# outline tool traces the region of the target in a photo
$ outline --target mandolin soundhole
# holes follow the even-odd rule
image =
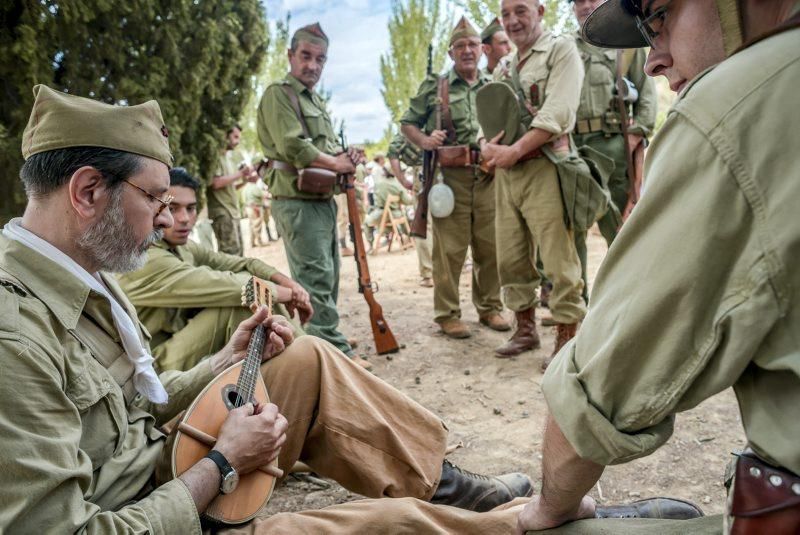
[[[237,389],[236,385],[228,384],[221,391],[224,403],[228,410],[240,407],[247,403],[247,400],[242,397]]]

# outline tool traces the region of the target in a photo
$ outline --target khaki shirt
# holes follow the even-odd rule
[[[606,117],[606,114],[611,114],[619,121],[615,97],[617,65],[617,51],[596,47],[587,43],[577,34],[574,38],[584,65],[585,75],[577,116],[578,121]],[[638,99],[633,105],[632,124],[628,131],[633,134],[647,135],[651,133],[655,125],[657,109],[657,97],[654,80],[645,74],[644,69],[646,54],[643,48],[624,52],[633,56],[627,71],[623,75],[634,84],[639,93]]]
[[[210,180],[207,186],[206,193],[208,201],[208,210],[209,218],[213,219],[220,215],[228,215],[238,219],[240,213],[239,200],[236,188],[233,183],[219,189],[213,189]],[[232,150],[228,150],[220,155],[213,175],[214,177],[231,175],[236,173],[242,160],[238,153]]]
[[[456,140],[454,144],[469,145],[477,148],[477,134],[480,128],[477,118],[477,111],[475,99],[477,92],[489,79],[482,70],[478,72],[478,81],[471,86],[458,75],[453,67],[447,75],[449,82],[449,108],[456,134]],[[438,77],[429,75],[422,83],[416,95],[410,100],[409,107],[401,119],[401,123],[414,125],[429,134],[436,129],[436,109]],[[442,123],[442,129],[446,129],[447,125],[443,118]]]
[[[148,252],[147,264],[139,270],[118,276],[119,283],[129,299],[135,306],[139,317],[153,337],[153,344],[157,345],[186,326],[191,309],[213,307],[241,307],[241,290],[252,275],[267,280],[279,271],[255,258],[246,258],[214,251],[189,241],[186,245],[172,248],[163,240],[152,246]],[[269,283],[274,299],[275,295],[274,285]]]
[[[400,199],[400,204],[410,205],[414,204],[414,199],[410,192],[403,186],[396,177],[391,176],[387,176],[376,180],[374,194],[376,207],[382,211],[389,195],[397,195]],[[393,209],[398,208],[395,205]]]
[[[402,133],[398,133],[393,138],[387,150],[387,158],[392,159],[398,159],[408,166],[420,166],[423,162],[423,151],[417,147],[403,136]]]
[[[574,126],[580,99],[580,92],[584,77],[584,71],[580,56],[573,40],[567,37],[556,37],[546,30],[527,52],[521,55],[517,52],[513,53],[507,69],[495,69],[494,81],[509,81],[512,72],[518,69],[520,82],[528,104],[537,110],[528,129],[536,128],[550,132],[556,137],[571,132]]]
[[[257,183],[249,182],[243,189],[242,195],[246,206],[255,207],[262,207],[264,204],[266,193],[263,187]]]
[[[174,480],[133,501],[149,484],[166,439],[156,428],[187,407],[213,377],[207,361],[186,372],[167,372],[159,375],[170,397],[166,405],[156,405],[137,395],[127,400],[116,378],[122,372],[124,385],[134,371],[123,354],[108,301],[54,262],[23,245],[0,235],[0,388],[0,447],[6,484],[0,485],[0,530],[9,533],[72,533],[84,530],[97,533],[125,532],[150,533],[200,533],[199,518],[189,491],[180,480]],[[97,352],[77,339],[81,315],[115,347],[113,354]],[[106,285],[137,323],[135,311],[112,277],[102,275]]]
[[[309,89],[290,74],[285,79],[266,88],[260,103],[257,118],[257,132],[265,154],[268,158],[288,163],[299,169],[306,167],[318,157],[320,152],[333,155],[340,151],[340,146],[324,102],[317,92]],[[297,189],[295,174],[269,168],[265,177],[272,196],[316,199],[332,196],[302,192]],[[309,138],[304,137],[303,129],[289,98],[281,85],[289,85],[297,94],[301,111],[308,128]]]
[[[800,475],[800,289],[800,227],[798,216],[800,181],[793,131],[800,122],[800,107],[785,104],[796,101],[800,78],[800,28],[762,40],[701,75],[681,94],[650,148],[647,159],[645,192],[603,262],[591,298],[591,307],[577,336],[561,351],[544,376],[543,389],[552,414],[579,455],[605,465],[623,462],[652,453],[671,436],[675,415],[732,386],[736,393],[749,446],[767,459]]]

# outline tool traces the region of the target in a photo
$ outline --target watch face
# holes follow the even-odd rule
[[[234,491],[239,481],[239,475],[235,470],[231,469],[223,478],[220,487],[221,492],[224,494],[228,494]]]

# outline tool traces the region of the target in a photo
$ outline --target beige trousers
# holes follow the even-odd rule
[[[500,281],[498,275],[497,254],[495,246],[495,182],[484,179],[476,180],[471,169],[448,169],[443,169],[444,181],[453,191],[455,202],[453,213],[445,218],[433,218],[433,253],[432,258],[434,290],[434,320],[438,322],[461,317],[459,298],[459,280],[469,247],[472,248],[473,261],[472,278],[472,301],[479,315],[502,311],[503,306],[500,297]]]
[[[262,208],[257,206],[247,206],[245,209],[248,217],[250,236],[250,241],[251,247],[265,244],[262,235],[263,227],[265,223]]]
[[[546,277],[554,284],[548,305],[556,322],[569,324],[581,321],[587,311],[582,296],[581,265],[575,248],[573,235],[564,222],[564,209],[555,165],[545,158],[536,158],[516,165],[510,169],[498,169],[496,173],[496,229],[499,275],[503,290],[503,299],[506,306],[517,312],[537,306],[537,291],[540,279],[536,266],[536,252],[538,247]]]
[[[415,247],[418,258],[418,262],[419,274],[421,278],[432,278],[433,269],[432,266],[432,248],[433,240],[432,219],[429,214],[426,233],[426,239],[415,238]]]

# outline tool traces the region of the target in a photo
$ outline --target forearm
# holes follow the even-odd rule
[[[319,167],[335,171],[337,171],[338,165],[339,165],[336,157],[326,154],[320,151],[316,158],[312,160],[308,167]]]
[[[233,183],[241,178],[242,174],[238,172],[230,175],[215,176],[212,180],[211,185],[212,189],[221,189],[226,187]]]
[[[204,457],[188,470],[182,474],[179,478],[187,487],[196,507],[198,512],[203,513],[207,508],[211,502],[219,493],[220,482],[221,478],[219,469],[214,462]]]
[[[402,124],[401,127],[401,131],[404,136],[415,145],[418,147],[422,147],[427,136],[416,126],[411,124]]]
[[[574,518],[583,498],[599,479],[603,472],[604,466],[579,457],[564,435],[553,417],[548,413],[543,443],[542,478],[541,504],[552,517]]]
[[[523,137],[518,140],[511,146],[517,153],[521,157],[539,148],[550,140],[553,135],[551,132],[537,128],[533,128],[526,133]]]

